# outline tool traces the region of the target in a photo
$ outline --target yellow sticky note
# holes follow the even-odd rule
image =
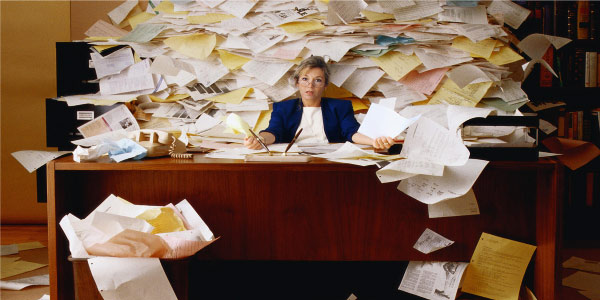
[[[304,32],[321,30],[325,28],[325,26],[318,20],[310,20],[312,21],[304,22],[299,21],[297,22],[291,22],[280,25],[278,26],[283,29],[288,33],[299,33]]]
[[[154,9],[154,11],[158,12],[162,12],[168,14],[176,14],[180,15],[184,14],[188,14],[188,12],[186,11],[178,12],[174,11],[174,4],[168,0],[162,0]]]
[[[229,70],[234,70],[238,69],[251,60],[251,59],[231,53],[225,50],[217,49],[217,51],[220,55],[221,61]]]
[[[421,64],[421,62],[415,54],[408,56],[396,51],[391,51],[379,57],[370,57],[373,61],[395,80],[399,80],[415,68]]]
[[[477,104],[483,97],[491,86],[493,82],[485,82],[470,84],[461,89],[451,79],[447,79],[444,83],[433,96],[429,101],[428,104],[437,104],[446,103],[456,105],[471,107],[475,107]]]
[[[212,13],[208,13],[204,15],[188,16],[188,22],[191,24],[209,24],[216,23],[233,18],[235,18],[235,16],[228,14]]]
[[[164,43],[171,48],[176,51],[191,57],[201,59],[201,60],[206,58],[210,55],[214,48],[216,44],[216,38],[214,34],[201,34],[197,33],[195,34],[186,35],[171,37],[166,39]]]
[[[369,21],[374,22],[375,22],[388,19],[394,19],[394,15],[393,14],[381,13],[365,10],[361,11],[361,12]]]
[[[143,23],[155,17],[156,15],[152,13],[144,12],[137,14],[128,19],[128,21],[132,29],[134,29],[138,24]]]
[[[493,52],[489,58],[488,57],[488,61],[498,66],[510,63],[524,59],[523,57],[513,50],[508,46],[502,46],[498,52]]]
[[[364,110],[368,109],[368,107],[361,99],[355,98],[351,98],[352,105],[353,107],[353,111],[357,111]]]
[[[36,242],[19,243],[17,246],[20,252],[21,251],[35,249],[41,248],[45,248],[47,246],[45,246],[38,241],[34,241]]]
[[[261,111],[261,113],[253,130],[257,133],[267,128],[269,124],[272,112],[272,107],[271,105],[269,110]]]
[[[0,279],[4,279],[4,278],[20,274],[34,270],[43,267],[48,265],[46,264],[41,264],[20,260],[16,260],[12,261],[2,259],[0,267]]]
[[[226,103],[237,104],[241,103],[246,96],[251,92],[252,88],[241,88],[236,90],[223,94],[213,97],[206,99],[207,100],[216,102],[221,103]]]
[[[528,264],[536,248],[535,246],[530,245],[491,235],[483,232],[480,238],[464,276],[462,287],[462,291],[487,298],[496,299],[517,300],[518,298],[522,280]]]
[[[163,207],[159,208],[152,208],[145,211],[141,214],[135,217],[144,220],[154,227],[153,231],[150,233],[154,234],[179,231],[185,231],[186,229],[180,217],[174,212],[172,208],[168,207]]]
[[[458,48],[467,52],[472,53],[484,58],[489,58],[493,51],[496,46],[496,40],[490,38],[480,41],[476,43],[473,42],[469,39],[463,36],[459,36],[453,40],[452,47]]]
[[[337,87],[337,86],[331,83],[330,82],[327,86],[325,91],[323,97],[336,98],[344,98],[353,97],[353,94],[347,90],[341,87]]]

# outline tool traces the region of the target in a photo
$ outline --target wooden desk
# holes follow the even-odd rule
[[[481,213],[476,216],[428,219],[427,206],[396,190],[397,183],[382,184],[375,176],[375,167],[361,167],[318,160],[308,163],[245,163],[240,161],[198,158],[194,161],[166,158],[117,163],[75,163],[70,156],[48,163],[48,214],[50,283],[52,299],[73,299],[72,269],[68,261],[68,242],[57,222],[68,212],[83,218],[112,193],[136,204],[163,205],[187,199],[217,236],[222,238],[201,252],[203,256],[227,260],[379,261],[428,260],[469,261],[481,232],[538,245],[533,264],[534,291],[539,299],[556,299],[558,260],[560,245],[560,207],[562,196],[562,170],[560,164],[550,160],[535,162],[490,162],[474,186]],[[411,247],[426,227],[454,241],[452,246],[426,256]]]

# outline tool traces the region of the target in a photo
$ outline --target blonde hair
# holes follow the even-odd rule
[[[330,72],[328,66],[323,57],[319,56],[310,56],[302,61],[296,69],[292,77],[295,84],[297,84],[300,76],[301,72],[306,69],[318,68],[322,70],[324,74],[325,84],[326,86],[329,82],[329,78]]]

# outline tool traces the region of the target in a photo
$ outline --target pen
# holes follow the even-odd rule
[[[254,136],[261,145],[268,153],[270,156],[271,154],[271,152],[264,142],[251,130],[253,129],[249,129],[250,133]]]
[[[289,144],[287,146],[284,152],[283,151],[283,156],[285,156],[287,152],[295,142],[298,137],[302,131],[303,130],[301,127],[300,129],[296,134]]]

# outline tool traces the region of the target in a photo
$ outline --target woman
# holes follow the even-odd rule
[[[319,56],[311,56],[300,63],[293,76],[296,86],[299,90],[301,98],[274,103],[273,110],[268,128],[260,132],[259,136],[265,144],[282,143],[289,143],[301,127],[303,131],[296,141],[300,143],[341,143],[348,141],[360,144],[371,145],[377,149],[388,149],[393,143],[393,139],[389,137],[379,137],[374,139],[357,132],[360,125],[355,119],[351,101],[321,97],[329,81],[329,69],[323,58]],[[244,141],[244,145],[250,149],[262,149],[260,143],[253,137],[247,137]]]

